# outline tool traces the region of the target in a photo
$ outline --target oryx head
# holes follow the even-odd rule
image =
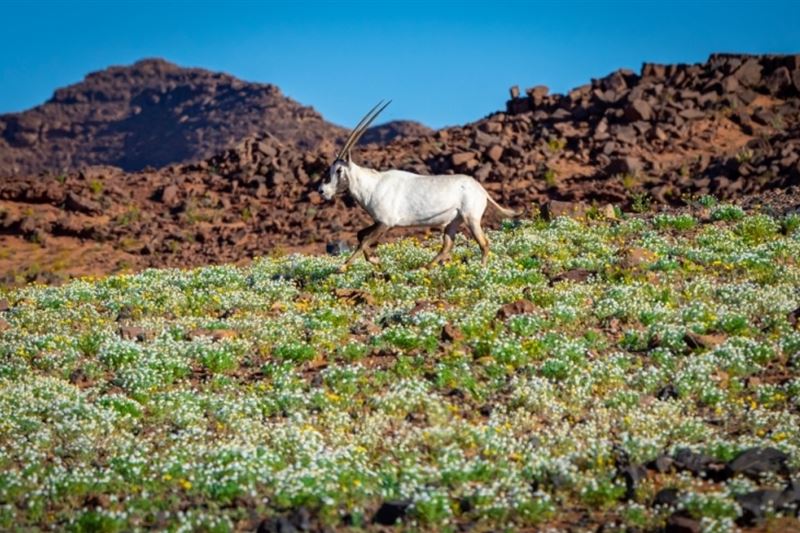
[[[385,103],[381,101],[366,114],[351,132],[342,148],[338,153],[328,172],[328,175],[320,186],[319,190],[325,200],[330,200],[338,194],[342,194],[348,190],[349,184],[351,165],[351,156],[350,152],[352,148],[358,141],[377,116],[388,106],[391,101]]]

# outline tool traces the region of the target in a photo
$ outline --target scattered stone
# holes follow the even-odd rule
[[[292,522],[286,517],[280,516],[282,517],[271,517],[261,521],[257,529],[257,533],[295,533],[299,531]]]
[[[654,496],[652,504],[653,507],[673,507],[679,502],[679,490],[675,488],[663,488]]]
[[[372,521],[374,523],[387,526],[394,525],[400,521],[405,517],[407,511],[411,504],[411,500],[391,500],[383,503],[373,516]]]
[[[788,314],[787,319],[788,321],[791,325],[796,327],[798,325],[798,321],[800,321],[800,307],[798,307],[798,308]],[[2,310],[1,307],[0,310]]]
[[[676,451],[674,458],[674,465],[679,470],[685,470],[690,472],[696,476],[704,476],[714,481],[722,481],[730,477],[730,472],[726,465],[707,455],[692,451],[686,448],[683,448]]]
[[[8,300],[4,298],[0,299],[0,312],[5,312],[9,310],[10,306]]]
[[[526,299],[521,299],[514,302],[503,305],[498,311],[496,315],[496,319],[504,321],[513,316],[524,314],[529,314],[535,311],[535,305],[530,301]]]
[[[690,349],[711,349],[725,342],[726,338],[724,335],[718,334],[698,334],[688,330],[684,337],[684,342],[688,345]]]
[[[364,304],[371,305],[375,303],[373,296],[368,292],[360,289],[344,288],[338,288],[334,290],[334,295],[341,299],[343,299],[357,305],[362,305]]]
[[[623,257],[620,263],[621,267],[627,270],[634,270],[653,263],[657,258],[656,254],[649,250],[642,248],[633,247],[626,249],[623,253]]]
[[[192,340],[201,337],[208,337],[215,341],[234,338],[238,335],[235,330],[227,329],[218,329],[196,328],[189,332],[187,336],[188,340]]]
[[[80,212],[93,215],[101,213],[102,209],[98,203],[84,197],[80,196],[73,192],[69,192],[66,197],[65,205],[68,210]]]
[[[562,216],[580,219],[585,218],[590,208],[588,205],[582,203],[568,202],[556,200],[550,200],[540,206],[540,215],[544,220],[549,221]]]
[[[728,464],[729,470],[734,474],[743,474],[749,477],[757,478],[761,475],[770,472],[787,472],[787,465],[789,457],[786,453],[771,447],[765,448],[751,448],[742,452]]]
[[[150,335],[148,333],[144,328],[132,326],[121,326],[119,329],[119,336],[124,339],[129,340],[133,340],[143,342],[148,339]]]
[[[665,529],[665,533],[701,533],[702,529],[701,522],[688,516],[687,516],[681,512],[676,512],[668,517]]]
[[[652,461],[647,465],[650,469],[654,470],[660,473],[666,473],[671,471],[673,467],[674,461],[671,457],[665,454],[661,454]]]
[[[0,318],[0,333],[1,333],[10,329],[11,329],[11,325],[6,321],[5,320]]]
[[[566,281],[570,281],[578,283],[582,283],[588,280],[588,279],[594,273],[586,269],[572,269],[557,275],[551,279],[551,285],[557,282]]]
[[[671,399],[679,399],[679,394],[677,388],[672,384],[668,384],[657,391],[656,395],[657,399],[664,401]]]
[[[443,342],[453,342],[458,341],[463,339],[463,334],[460,329],[448,322],[443,326],[442,331],[440,337]]]
[[[84,505],[90,509],[95,508],[107,508],[111,505],[111,500],[108,495],[104,494],[93,494],[91,495],[87,495],[84,501]]]
[[[766,515],[768,511],[774,511],[781,507],[783,502],[782,492],[778,490],[766,489],[758,490],[735,496],[736,503],[741,507],[742,513],[736,522],[741,526],[753,526],[762,520]]]
[[[326,252],[328,255],[337,256],[345,254],[350,252],[351,248],[347,242],[343,240],[337,240],[326,244]]]
[[[77,368],[70,373],[68,378],[70,383],[77,386],[81,388],[85,387],[90,381],[88,376],[83,368]]]

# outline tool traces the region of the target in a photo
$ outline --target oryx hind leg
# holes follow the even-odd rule
[[[438,263],[442,264],[450,258],[450,253],[453,247],[456,234],[462,218],[458,216],[445,227],[443,231],[443,241],[441,250],[427,266],[428,267],[433,267]]]
[[[489,241],[482,229],[480,222],[480,219],[473,217],[466,220],[469,229],[479,246],[482,254],[481,263],[484,267],[487,263],[489,254]]]

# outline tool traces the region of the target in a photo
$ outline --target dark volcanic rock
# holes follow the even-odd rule
[[[741,473],[750,477],[756,477],[769,472],[786,472],[789,455],[774,448],[769,447],[767,448],[752,448],[744,451],[728,463],[728,467],[733,474],[737,474]]]
[[[763,519],[768,511],[774,511],[782,507],[783,501],[783,494],[780,490],[762,489],[736,496],[736,502],[741,507],[742,513],[736,523],[741,526],[751,526]]]
[[[382,525],[393,525],[404,518],[408,509],[411,504],[411,500],[397,500],[393,501],[387,501],[382,504],[373,516],[372,521],[374,523]]]
[[[666,526],[664,530],[667,533],[700,533],[702,529],[700,521],[687,516],[681,512],[675,512],[667,520]]]
[[[666,507],[671,507],[678,503],[679,497],[679,491],[675,488],[666,488],[660,490],[653,498],[652,506],[657,507],[661,506]]]

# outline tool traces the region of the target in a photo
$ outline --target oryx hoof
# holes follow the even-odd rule
[[[368,262],[372,264],[373,265],[380,265],[380,259],[376,256],[370,256],[366,258]]]

